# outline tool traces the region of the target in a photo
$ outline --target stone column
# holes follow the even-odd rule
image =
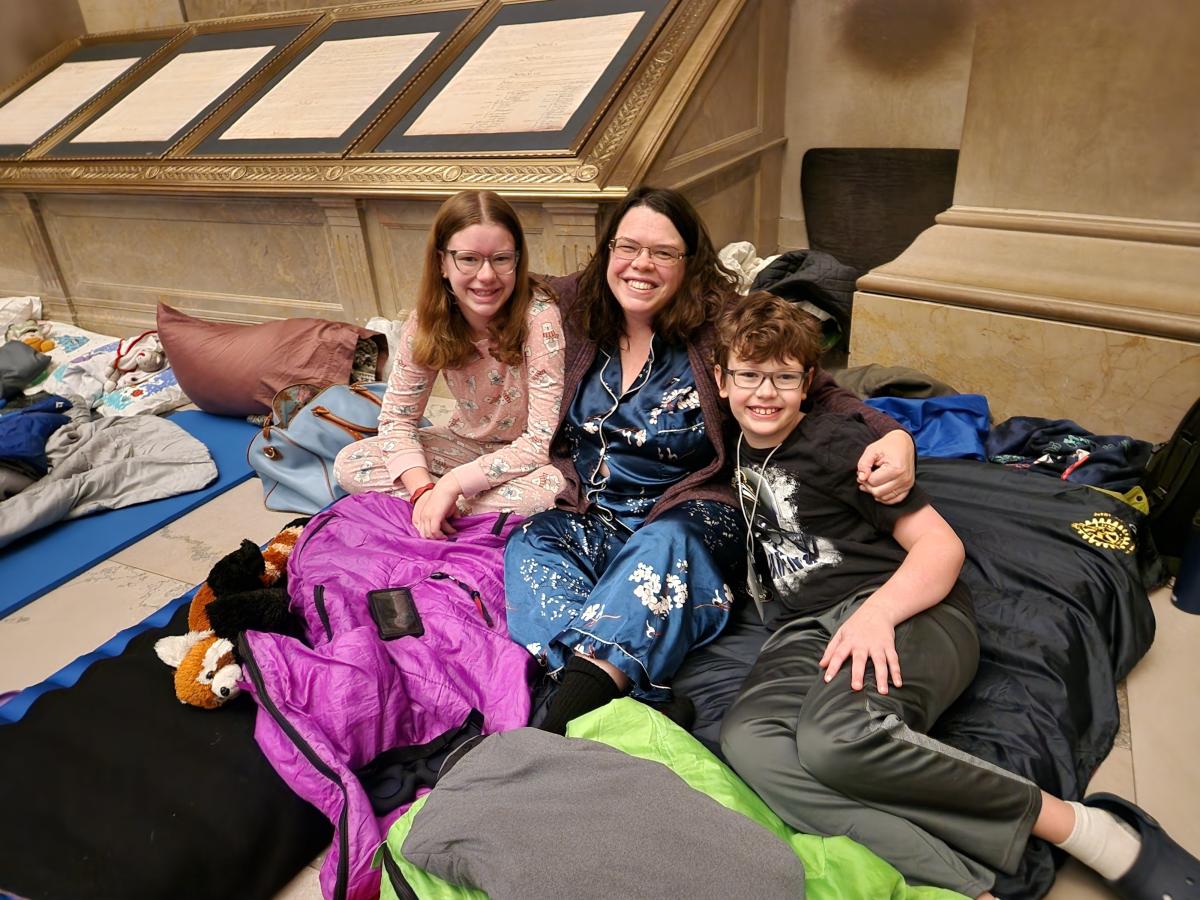
[[[861,278],[855,304],[850,363],[911,364],[961,389],[987,394],[997,420],[1018,414],[1072,418],[1097,433],[1127,433],[1154,441],[1165,438],[1200,391],[1200,125],[1193,92],[1200,81],[1200,7],[1187,0],[1013,0],[980,5],[953,207],[896,259]]]
[[[331,265],[340,301],[347,319],[363,325],[369,318],[379,315],[381,308],[373,278],[363,226],[357,201],[349,198],[315,198],[314,202],[320,207],[325,215]]]
[[[0,245],[3,249],[5,276],[5,292],[26,292],[42,297],[44,317],[61,321],[77,322],[76,310],[66,290],[58,261],[42,220],[37,199],[32,195],[4,192],[0,197]],[[15,227],[4,227],[2,222],[7,217]]]

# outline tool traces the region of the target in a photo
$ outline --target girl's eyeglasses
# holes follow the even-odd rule
[[[497,275],[505,275],[510,274],[514,271],[519,259],[519,253],[515,251],[504,251],[490,255],[485,255],[469,250],[452,250],[446,249],[441,252],[450,255],[456,268],[461,274],[474,275],[480,270],[485,262],[490,263],[493,270]]]

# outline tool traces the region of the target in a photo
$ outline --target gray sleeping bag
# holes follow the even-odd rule
[[[685,898],[754,896],[757,900],[804,897],[804,866],[788,845],[753,821],[693,789],[665,765],[629,755],[603,744],[525,728],[486,737],[462,756],[454,757],[417,815],[401,849],[407,860],[450,883],[482,889],[493,898]]]

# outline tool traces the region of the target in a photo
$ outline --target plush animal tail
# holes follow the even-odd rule
[[[262,552],[264,567],[261,577],[262,585],[266,587],[278,586],[286,588],[286,570],[287,562],[304,527],[312,517],[304,517],[291,521],[276,535]]]

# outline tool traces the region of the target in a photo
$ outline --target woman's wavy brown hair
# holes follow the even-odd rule
[[[413,358],[418,364],[434,370],[453,369],[468,364],[475,355],[470,330],[447,280],[441,274],[442,252],[453,235],[470,226],[483,224],[500,226],[509,232],[519,255],[511,298],[488,323],[488,331],[494,342],[492,356],[508,365],[521,365],[526,335],[528,309],[535,290],[550,296],[549,288],[529,276],[526,240],[518,216],[510,204],[494,192],[470,190],[461,192],[447,199],[439,210],[429,233],[416,308],[417,328],[413,344]]]
[[[684,277],[677,293],[658,314],[654,322],[655,332],[672,343],[684,343],[701,327],[714,321],[724,301],[733,291],[736,277],[721,264],[705,226],[689,202],[678,192],[670,189],[642,187],[628,193],[608,219],[595,254],[580,276],[577,291],[580,320],[584,334],[599,345],[609,347],[616,345],[624,330],[624,314],[608,284],[607,271],[611,252],[608,244],[615,239],[621,221],[632,208],[645,207],[668,218],[684,240],[687,254],[682,263],[685,267]]]

